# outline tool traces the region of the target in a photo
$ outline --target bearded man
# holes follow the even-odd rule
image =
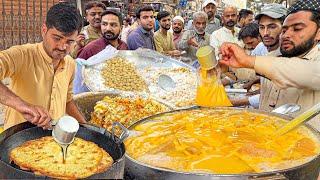
[[[265,82],[270,85],[268,89],[262,88],[259,108],[265,111],[270,111],[284,104],[292,103],[300,105],[302,109],[298,112],[291,115],[296,116],[320,102],[320,50],[317,45],[320,40],[320,2],[317,0],[299,0],[290,7],[282,27],[282,32],[280,36],[280,52],[279,57],[264,56],[249,56],[238,46],[234,44],[225,44],[221,46],[222,59],[219,62],[234,68],[250,68],[270,80]],[[307,122],[320,131],[319,115]]]
[[[177,49],[177,45],[181,39],[182,35],[184,31],[184,19],[180,16],[175,16],[172,21],[173,38],[174,44]]]
[[[121,14],[114,10],[107,10],[102,13],[102,17],[101,26],[102,37],[94,41],[93,41],[86,46],[84,48],[78,56],[77,58],[83,59],[86,60],[95,55],[104,49],[109,45],[110,45],[119,50],[126,50],[128,49],[127,44],[120,40],[119,37],[122,27],[123,20],[122,19]],[[80,76],[76,76],[75,78],[73,91],[75,95],[76,94],[83,92],[88,92],[89,90],[82,84],[82,80]],[[82,66],[78,65],[76,74],[79,75],[79,74],[81,67]]]
[[[178,45],[177,49],[186,51],[186,54],[182,56],[181,61],[182,61],[191,65],[195,67],[199,66],[196,55],[197,50],[201,47],[209,45],[210,37],[205,31],[207,25],[208,19],[208,17],[206,13],[202,11],[198,12],[193,13],[193,23],[192,21],[193,30],[189,30],[184,32],[180,41]]]
[[[224,26],[218,30],[213,32],[211,36],[210,37],[210,45],[215,48],[216,54],[217,55],[218,55],[220,46],[225,42],[230,42],[235,43],[241,46],[241,47],[245,47],[242,41],[238,39],[238,36],[240,29],[236,27],[237,23],[238,16],[238,12],[236,8],[231,6],[227,7],[223,10],[223,12],[222,20]]]
[[[157,20],[159,21],[160,25],[160,30],[156,31],[154,35],[154,40],[156,48],[157,51],[166,55],[173,56],[179,56],[181,55],[180,51],[176,50],[174,44],[173,39],[173,35],[169,30],[171,27],[171,20],[170,13],[166,11],[162,11],[157,14]]]

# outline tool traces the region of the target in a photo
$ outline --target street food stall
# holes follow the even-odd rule
[[[116,55],[97,64],[89,66],[83,66],[81,74],[85,85],[92,91],[74,96],[76,104],[87,120],[88,124],[81,124],[74,141],[69,148],[69,155],[62,159],[61,151],[51,137],[51,131],[41,129],[26,122],[10,128],[0,134],[0,147],[1,151],[0,160],[0,178],[47,178],[72,179],[79,178],[102,179],[254,179],[316,179],[320,170],[320,133],[307,125],[303,125],[281,136],[273,136],[276,131],[292,118],[288,116],[255,110],[230,107],[198,107],[195,102],[198,80],[197,70],[186,64],[150,50],[141,49],[134,51],[119,51]],[[160,81],[162,76],[167,76],[175,83],[164,86]]]

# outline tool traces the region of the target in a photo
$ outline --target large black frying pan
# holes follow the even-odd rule
[[[46,136],[51,136],[51,131],[36,127],[30,123],[26,122],[21,124],[17,125],[6,130],[0,134],[0,179],[8,179],[45,178],[49,178],[44,176],[38,176],[31,172],[22,170],[17,167],[13,164],[9,162],[9,152],[14,148],[18,146],[27,141],[39,138]],[[124,171],[124,156],[125,150],[123,142],[122,144],[117,143],[116,138],[112,136],[109,132],[102,130],[98,128],[86,125],[85,126],[81,125],[79,130],[76,135],[76,136],[88,141],[94,142],[100,147],[107,151],[112,157],[114,161],[114,163],[111,168],[104,172],[94,175],[88,178],[99,179],[122,179]]]

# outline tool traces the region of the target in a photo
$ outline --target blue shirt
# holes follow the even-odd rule
[[[156,50],[153,37],[153,32],[144,30],[140,25],[139,27],[130,33],[127,40],[128,49],[131,50],[135,50],[139,48],[145,48],[149,49]]]
[[[264,42],[260,42],[256,47],[251,53],[252,56],[264,56],[268,54],[268,50],[267,47],[262,43]]]

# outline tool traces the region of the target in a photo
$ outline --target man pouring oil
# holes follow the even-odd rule
[[[198,106],[211,107],[228,106],[232,106],[232,104],[228,98],[223,85],[220,80],[220,69],[217,61],[215,57],[214,49],[210,46],[206,46],[199,48],[196,54],[201,68],[198,69],[198,84],[196,98],[196,103]]]

